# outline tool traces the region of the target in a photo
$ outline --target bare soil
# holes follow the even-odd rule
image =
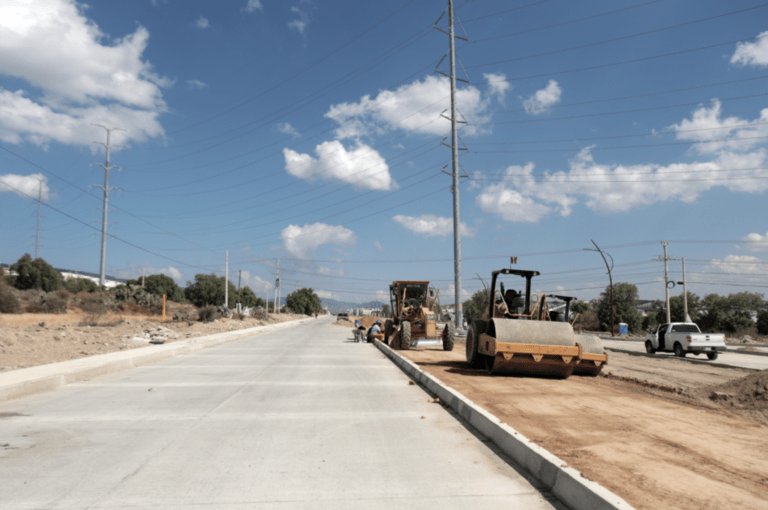
[[[232,319],[220,319],[207,323],[195,321],[162,321],[162,316],[114,314],[109,313],[97,318],[69,309],[66,314],[0,314],[0,371],[12,370],[145,346],[143,342],[131,341],[135,337],[146,337],[145,331],[154,330],[161,326],[176,333],[164,341],[169,342],[200,336],[247,328],[308,317],[303,315],[287,314],[269,314],[266,321],[248,317],[241,321]]]
[[[612,352],[602,375],[596,378],[571,376],[568,380],[510,376],[488,376],[485,371],[466,368],[463,343],[457,343],[455,350],[447,353],[438,347],[400,352],[425,370],[580,471],[584,476],[601,484],[639,509],[658,510],[687,508],[708,509],[766,509],[768,504],[768,372],[710,366],[672,359],[659,359]]]

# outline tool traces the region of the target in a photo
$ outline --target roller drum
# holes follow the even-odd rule
[[[505,319],[492,319],[493,330],[487,334],[495,337],[497,342],[545,345],[572,346],[576,345],[575,337],[572,326],[567,323],[544,321],[540,321]]]

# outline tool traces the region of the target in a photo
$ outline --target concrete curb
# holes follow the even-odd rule
[[[280,329],[312,320],[308,318],[193,338],[169,343],[116,352],[22,369],[0,374],[0,402],[21,398],[56,389],[64,385],[85,380],[156,362],[163,359],[187,354],[203,349],[247,337]]]
[[[579,471],[568,466],[565,462],[529,440],[512,428],[459,393],[425,372],[381,342],[375,341],[376,346],[412,379],[418,382],[448,406],[546,487],[562,502],[573,510],[629,510],[634,508],[621,498],[600,485],[583,477]]]

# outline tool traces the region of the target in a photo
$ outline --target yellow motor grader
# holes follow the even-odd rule
[[[563,299],[566,303],[565,321],[552,321],[558,314],[550,314],[547,303],[547,295],[542,294],[532,307],[531,290],[531,279],[541,273],[537,271],[504,269],[492,272],[489,301],[481,320],[473,321],[468,330],[466,342],[466,358],[470,366],[477,368],[484,366],[488,373],[514,373],[532,375],[544,375],[566,378],[572,374],[597,376],[607,362],[607,356],[604,352],[600,338],[593,335],[575,335],[572,326],[567,321],[570,298],[562,296],[549,296]],[[505,290],[504,283],[497,278],[503,275],[522,276],[526,281],[525,295],[512,289]]]
[[[390,286],[391,309],[394,317],[385,321],[383,333],[379,335],[379,339],[392,348],[406,350],[413,347],[442,344],[444,351],[450,351],[454,348],[455,334],[454,324],[448,323],[442,330],[437,329],[437,325],[435,305],[439,302],[439,289],[436,293],[429,285],[429,281],[394,281]]]

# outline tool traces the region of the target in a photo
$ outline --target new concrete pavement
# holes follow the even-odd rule
[[[351,343],[351,331],[331,325],[332,318],[321,319],[64,387],[58,390],[0,404],[0,509],[146,508],[250,508],[347,509],[562,508],[438,404],[371,345]]]
[[[760,370],[768,369],[768,356],[741,353],[736,351],[736,347],[728,346],[728,350],[724,352],[720,352],[717,360],[713,362],[708,361],[705,355],[696,356],[692,354],[688,354],[685,359],[695,361],[706,363],[714,363],[723,364],[736,367]],[[636,353],[646,353],[644,340],[625,340],[603,339],[603,344],[605,348]],[[660,352],[653,355],[648,354],[648,356],[674,356],[674,353],[662,353]]]

